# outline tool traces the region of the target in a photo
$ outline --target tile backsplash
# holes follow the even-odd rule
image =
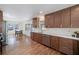
[[[43,33],[54,34],[59,34],[68,35],[72,35],[74,31],[79,31],[79,28],[45,28],[47,29],[43,30]]]
[[[49,34],[54,34],[67,35],[72,35],[75,31],[79,31],[79,28],[41,28],[43,29],[37,28],[35,28],[31,31],[35,32],[39,32]]]

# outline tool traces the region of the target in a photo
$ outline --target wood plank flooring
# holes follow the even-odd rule
[[[61,53],[57,51],[47,47],[43,45],[38,43],[31,40],[30,37],[29,37],[22,35],[18,36],[12,35],[8,35],[7,40],[8,45],[6,47],[6,52],[5,50],[4,55],[61,55]]]

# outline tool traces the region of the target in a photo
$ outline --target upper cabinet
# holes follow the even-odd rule
[[[40,27],[39,26],[39,18],[35,17],[34,19],[33,17],[33,21],[32,24],[33,22],[33,27],[36,28]]]
[[[74,28],[79,28],[79,5],[78,5],[71,7],[71,27]]]
[[[70,8],[69,8],[62,10],[62,28],[70,28],[71,26],[71,22],[70,18],[71,20],[70,15]]]
[[[45,24],[46,28],[79,28],[79,5],[75,5],[75,6],[70,7],[56,12],[49,14],[48,13],[45,17]]]
[[[4,21],[3,20],[3,13],[4,12],[0,11],[0,22]]]
[[[47,29],[48,28],[69,28],[71,26],[70,19],[70,8],[69,8],[55,12],[50,15],[49,14],[45,16],[45,21],[46,25],[45,23]]]
[[[45,27],[48,28],[60,28],[61,27],[61,23],[62,19],[61,11],[59,11],[57,12],[45,15]]]
[[[57,11],[59,12],[55,12],[54,15],[54,28],[61,28],[62,23],[61,25],[62,18],[61,11]]]
[[[0,33],[2,33],[3,23],[3,13],[4,12],[0,11]]]
[[[49,15],[45,15],[45,27],[48,28],[53,28],[54,26],[54,14],[47,14]]]

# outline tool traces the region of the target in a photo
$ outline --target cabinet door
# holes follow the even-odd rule
[[[63,10],[62,11],[62,28],[70,28],[71,26],[70,13],[70,8],[68,8]]]
[[[38,33],[36,33],[32,32],[31,35],[31,39],[39,43],[42,43],[42,34]]]
[[[38,33],[35,33],[34,38],[36,39],[33,39],[37,42],[39,42],[38,35]]]
[[[74,28],[79,28],[79,5],[75,6],[74,5],[71,9],[71,27]]]
[[[57,12],[55,12],[54,15],[54,24],[55,28],[61,28],[62,24],[62,17],[61,13],[63,12],[59,11]]]
[[[51,48],[53,48],[57,50],[59,49],[59,38],[54,36],[51,36]]]
[[[49,28],[50,24],[49,20],[50,18],[49,14],[48,16],[47,14],[45,17],[45,27],[48,28]]]
[[[46,46],[50,47],[50,36],[48,35],[43,35],[42,40],[42,44],[46,45]]]
[[[3,20],[3,13],[4,12],[0,11],[0,22],[4,21]]]
[[[33,32],[31,34],[31,39],[37,42],[38,42],[38,34]]]
[[[6,50],[6,46],[2,46],[2,43],[0,41],[0,55],[5,54]]]
[[[60,38],[59,43],[59,51],[63,52],[61,53],[69,54],[69,55],[73,54],[73,40],[72,39]]]
[[[2,45],[0,41],[0,56],[2,53]]]
[[[76,50],[79,56],[79,40],[77,42],[77,47],[78,49]],[[75,45],[74,44],[74,46],[75,46]]]
[[[33,26],[34,28],[38,28],[39,26],[39,18],[33,18]]]
[[[45,18],[45,27],[48,28],[53,28],[54,26],[54,15],[52,14],[48,14],[50,15],[46,15]]]
[[[41,43],[42,43],[42,34],[38,33],[38,42]]]
[[[3,26],[2,22],[0,22],[0,33],[2,33],[2,30]]]
[[[2,33],[3,25],[2,20],[3,22],[3,13],[4,12],[0,11],[0,33]]]

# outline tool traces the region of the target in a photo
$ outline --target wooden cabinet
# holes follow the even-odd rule
[[[58,50],[59,48],[59,37],[51,36],[51,41],[50,39],[51,44],[50,42],[51,48]]]
[[[48,35],[43,34],[39,33],[37,33],[31,32],[31,38],[32,40],[45,45],[49,47],[50,47],[50,36]]]
[[[36,33],[32,32],[31,35],[32,40],[36,41],[37,42],[52,48],[57,50],[65,54],[72,55],[74,54],[75,55],[79,54],[79,41],[71,39],[60,37],[47,35],[46,34]]]
[[[48,13],[45,17],[45,24],[46,28],[79,28],[79,5],[75,5],[75,6],[70,7],[56,12],[49,14]]]
[[[71,22],[70,18],[71,20],[70,15],[71,15],[70,12],[71,9],[69,8],[65,9],[64,9],[60,11],[58,11],[54,13],[49,14],[45,16],[45,24],[46,28],[70,28],[71,26]]]
[[[79,5],[78,5],[71,7],[71,27],[74,28],[79,28]]]
[[[0,22],[0,33],[2,33],[3,26],[3,22]]]
[[[3,30],[2,32],[3,28],[3,13],[0,9],[0,33],[3,33]],[[3,48],[2,50],[3,45],[2,47],[1,37],[0,39],[0,54],[2,54]]]
[[[40,33],[38,33],[38,42],[42,44],[42,34]]]
[[[2,43],[0,41],[0,56],[2,53]]]
[[[65,38],[60,38],[59,43],[59,51],[63,53],[71,55],[74,54],[78,54],[77,51],[78,53],[77,42],[77,41],[71,39]]]
[[[62,24],[62,12],[60,11],[56,12],[54,14],[54,28],[61,28]]]
[[[31,32],[31,39],[37,42],[38,42],[38,33]]]
[[[38,33],[31,32],[31,39],[39,43],[42,43],[42,34]]]
[[[71,26],[71,21],[70,18],[71,20],[70,14],[71,16],[70,12],[70,8],[66,8],[68,9],[63,9],[62,12],[62,28],[70,28]]]
[[[4,54],[6,51],[6,46],[3,46],[3,44],[0,40],[0,55]]]
[[[39,18],[35,17],[37,18],[33,18],[33,26],[34,28],[38,28],[39,26]]]
[[[61,27],[62,19],[62,12],[60,11],[57,12],[49,14],[48,13],[45,17],[45,24],[46,28],[60,28]]]
[[[48,35],[43,34],[42,39],[42,44],[46,45],[46,46],[50,47],[50,36]]]
[[[6,46],[5,48],[6,42],[6,30],[4,24],[5,24],[3,20],[3,13],[0,9],[0,33],[2,33],[2,35],[0,36],[2,36],[2,40],[4,40],[2,43],[0,40],[0,54],[3,54],[5,52]],[[1,41],[1,38],[0,39]]]
[[[0,22],[4,21],[3,20],[3,13],[4,12],[0,11]]]
[[[48,28],[54,28],[54,14],[53,13],[51,14],[45,15],[45,27]]]
[[[45,18],[45,27],[48,28],[50,27],[50,23],[49,18],[50,20],[50,15],[46,15]]]
[[[64,38],[61,38],[59,42],[59,51],[60,51],[66,54],[73,54],[73,40],[69,40]]]
[[[77,46],[78,50],[77,53],[79,53],[79,39],[77,42]],[[74,44],[74,46],[75,46],[75,45]]]
[[[0,33],[2,33],[3,23],[3,13],[4,12],[0,11]]]

